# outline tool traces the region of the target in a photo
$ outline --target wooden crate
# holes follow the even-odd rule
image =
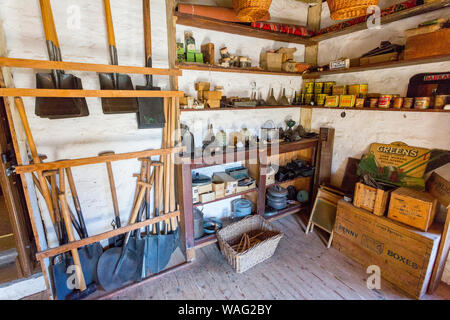
[[[360,65],[362,66],[366,66],[372,64],[382,63],[383,62],[396,61],[400,58],[398,52],[391,52],[393,53],[388,53],[375,56],[367,57],[360,58]]]
[[[376,216],[365,210],[356,207],[342,200],[338,204],[334,233],[333,247],[365,266],[376,265],[380,267],[382,278],[392,283],[413,297],[420,299],[426,291],[431,277],[438,250],[442,229],[442,225],[434,224],[428,232],[422,232],[384,217]]]
[[[425,231],[432,225],[436,213],[437,205],[437,199],[436,199],[428,193],[405,188],[399,188],[391,193],[391,198],[388,213],[388,217],[394,220],[401,222],[419,229]]]
[[[404,55],[405,60],[421,58],[429,57],[439,55],[448,54],[450,51],[450,29],[446,28],[433,32],[418,35],[406,38],[405,54]]]
[[[354,197],[353,204],[357,207],[362,208],[369,211],[378,216],[383,216],[387,208],[389,199],[390,191],[385,191],[381,189],[377,189],[358,182],[355,187]]]

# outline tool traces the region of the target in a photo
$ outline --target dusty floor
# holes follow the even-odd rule
[[[306,236],[297,219],[291,216],[273,223],[285,234],[272,258],[241,274],[236,274],[223,257],[215,244],[203,248],[197,251],[197,258],[193,264],[184,269],[177,271],[116,296],[114,299],[175,299],[179,300],[196,299],[204,300],[213,299],[254,299],[258,300],[265,299],[334,299],[339,300],[350,299],[354,300],[409,299],[405,294],[386,281],[382,280],[381,285],[381,290],[369,290],[366,286],[366,280],[367,276],[361,265],[346,257],[333,248],[327,250],[316,232]],[[422,299],[443,299],[450,300],[450,287],[441,282],[434,295],[426,295]],[[45,295],[41,293],[28,298],[33,299],[44,299]]]
[[[291,216],[273,223],[286,234],[273,257],[242,274],[236,274],[222,256],[216,245],[211,245],[197,251],[197,258],[193,265],[185,269],[173,273],[118,296],[114,299],[253,299],[409,299],[405,294],[393,287],[389,282],[382,280],[381,290],[369,290],[366,286],[367,275],[360,265],[333,249],[326,249],[317,234],[306,235],[295,218]],[[450,287],[442,283],[433,296],[425,296],[424,299],[450,299]]]

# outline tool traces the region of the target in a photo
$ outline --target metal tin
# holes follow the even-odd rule
[[[364,107],[365,99],[363,98],[358,98],[356,99],[355,108],[362,108]]]
[[[335,84],[335,82],[334,81],[330,81],[328,82],[324,82],[323,89],[323,93],[329,95],[331,95],[333,87]]]
[[[339,107],[354,107],[355,105],[356,100],[356,96],[352,95],[341,95],[340,98]]]
[[[305,105],[309,105],[311,102],[312,100],[313,102],[313,96],[315,95],[311,94],[305,94],[304,97],[304,103]]]
[[[376,98],[370,98],[369,103],[369,107],[372,108],[377,108],[378,106],[378,100],[380,99]]]
[[[430,105],[430,97],[417,97],[415,98],[414,109],[428,109]]]
[[[339,105],[339,96],[328,96],[326,97],[325,106],[328,107],[338,107]]]
[[[449,96],[447,95],[436,95],[435,97],[434,108],[437,109],[443,109],[446,104],[447,101]]]
[[[325,100],[327,96],[327,94],[316,94],[315,96],[315,100],[317,105],[322,106],[325,104]]]
[[[394,108],[401,109],[403,106],[403,100],[405,100],[401,97],[397,97],[395,98],[394,98],[392,106]]]
[[[323,82],[315,82],[314,87],[314,93],[317,94],[321,94],[323,92],[323,88],[324,84]]]
[[[403,108],[407,108],[408,109],[412,107],[413,106],[414,98],[406,98],[408,97],[404,98],[403,104]]]
[[[378,100],[378,107],[381,108],[390,108],[391,100],[392,99],[392,95],[381,95]]]
[[[313,94],[314,92],[314,82],[310,81],[309,82],[305,82],[304,87],[304,93],[307,94]]]

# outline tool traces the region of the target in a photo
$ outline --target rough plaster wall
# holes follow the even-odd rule
[[[375,142],[389,143],[395,141],[402,141],[410,145],[434,148],[450,149],[450,117],[446,114],[386,112],[380,111],[346,111],[346,117],[342,119],[340,110],[313,110],[312,126],[316,131],[322,126],[335,127],[335,140],[332,170],[332,184],[340,186],[348,157],[359,157],[368,150],[370,143]],[[429,13],[382,26],[380,30],[365,30],[321,42],[319,46],[319,64],[325,64],[334,59],[342,57],[357,57],[378,45],[381,40],[388,40],[404,45],[403,31],[414,27],[421,22],[438,17],[450,16],[450,8],[443,10]],[[415,66],[345,74],[322,77],[323,81],[335,81],[339,84],[369,83],[369,92],[388,93],[406,95],[409,79],[415,74],[427,72],[437,72],[450,71],[450,61],[419,66]],[[450,177],[450,164],[437,171],[449,180]],[[447,263],[446,270],[442,279],[450,284],[450,263]]]
[[[82,118],[59,120],[42,119],[34,115],[34,98],[24,98],[28,118],[39,152],[48,156],[48,161],[59,159],[93,156],[102,151],[112,150],[118,153],[160,147],[161,130],[137,130],[136,114],[106,115],[102,113],[100,98],[87,98],[90,116]],[[61,0],[52,2],[55,21],[64,61],[109,63],[103,6],[101,1],[93,2],[86,0]],[[0,18],[3,22],[9,56],[18,58],[47,59],[47,55],[38,1],[22,0],[13,1],[1,0]],[[96,234],[110,229],[113,212],[108,180],[104,164],[74,168],[73,172],[89,233]],[[144,60],[141,0],[111,2],[120,65],[143,66]],[[301,87],[301,79],[297,77],[263,76],[228,73],[216,73],[184,71],[184,76],[180,78],[180,89],[194,94],[194,82],[206,79],[217,85],[223,85],[227,94],[250,95],[250,82],[255,81],[265,98],[270,86],[274,88],[277,97],[281,88],[285,87],[288,95]],[[299,120],[299,110],[288,109],[281,111],[247,111],[218,113],[219,118],[211,112],[184,114],[181,119],[194,128],[193,119],[199,119],[200,127],[205,129],[210,116],[215,128],[239,128],[244,125],[250,128],[259,128],[267,119],[273,119],[278,126],[288,117]],[[211,39],[218,47],[226,44],[231,52],[249,55],[256,66],[259,62],[259,55],[262,49],[277,48],[286,44],[228,34],[197,29],[193,29],[198,47]],[[131,174],[138,172],[139,164],[134,160],[113,162],[120,211],[123,224],[127,221],[131,208],[135,182]],[[167,67],[167,38],[164,0],[151,0],[154,67]],[[35,88],[34,71],[25,69],[12,69],[16,87]],[[78,72],[69,72],[82,78],[84,89],[99,89],[99,81],[96,73]],[[79,28],[69,23],[71,15],[78,7],[80,14]],[[168,77],[155,76],[155,85],[168,89]],[[139,85],[144,83],[144,76],[132,75],[133,83]],[[303,61],[303,46],[297,46],[296,59]],[[180,26],[177,35],[179,40],[184,40],[184,29],[190,29]],[[56,245],[54,234],[49,232],[49,246]],[[45,218],[46,229],[52,230],[49,218]],[[196,137],[197,143],[201,143],[203,135],[200,131]],[[43,199],[39,199],[40,208],[46,208]],[[280,11],[279,16],[285,15]],[[235,120],[238,113],[239,119]]]

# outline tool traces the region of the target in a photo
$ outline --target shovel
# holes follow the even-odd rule
[[[165,123],[164,108],[164,99],[160,97],[154,98],[138,98],[139,111],[138,116],[138,129],[157,128],[163,128]],[[146,67],[151,68],[152,66],[151,30],[150,4],[150,0],[143,0],[144,33],[145,40]],[[136,90],[161,90],[161,87],[153,87],[153,75],[146,75],[147,84],[144,86],[136,86]]]
[[[37,97],[36,102],[35,115],[42,117],[46,117],[50,119],[54,119],[80,117],[89,115],[87,104],[85,98],[70,98],[48,97]],[[82,89],[81,79],[72,75],[66,73],[62,70],[53,70],[52,73],[36,73],[36,85],[38,89]],[[49,57],[51,61],[62,61],[60,49],[49,0],[40,0],[41,11]]]
[[[167,265],[175,248],[176,233],[168,233],[161,229],[161,223],[155,224],[156,234],[150,234],[149,227],[146,228],[145,259],[145,265],[146,275],[152,273],[156,274],[162,271]],[[154,168],[155,184],[155,199],[154,203],[155,209],[155,217],[159,216],[159,209],[161,193],[162,188],[160,188],[160,175],[162,175],[161,164],[160,164]]]
[[[134,113],[138,112],[137,98],[102,98],[102,109],[105,114]],[[99,75],[101,90],[134,90],[131,79],[129,75],[115,73],[113,74],[100,73]],[[104,4],[106,20],[111,62],[112,65],[118,65],[118,59],[114,29],[111,11],[110,0],[104,0]]]
[[[116,190],[115,183],[111,162],[107,161],[106,163],[111,193],[112,198],[115,217],[111,224],[114,229],[122,227],[121,226],[120,214],[119,210]],[[109,239],[109,247],[120,247],[122,244],[124,236],[120,235]],[[107,151],[109,152],[104,152],[99,154],[99,156],[110,155],[114,154],[114,152]]]
[[[122,248],[118,247],[111,248],[105,251],[100,258],[97,267],[97,274],[100,285],[107,291],[114,290],[124,285],[129,282],[135,281],[140,263],[139,258],[134,251],[128,249],[128,244],[131,235],[131,231],[126,234],[123,243]],[[138,196],[129,220],[129,226],[135,223],[139,213],[145,193],[148,188],[148,184],[143,183]]]

